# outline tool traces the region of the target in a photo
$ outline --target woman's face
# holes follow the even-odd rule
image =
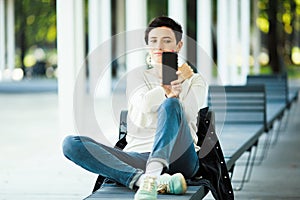
[[[175,34],[171,28],[165,27],[158,27],[153,29],[149,32],[148,41],[148,47],[150,48],[149,52],[151,57],[151,63],[154,64],[161,64],[162,62],[162,52],[179,52],[179,49],[180,51],[182,45],[182,41],[178,42],[176,45],[176,41]]]

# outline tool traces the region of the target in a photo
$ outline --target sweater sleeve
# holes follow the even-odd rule
[[[148,127],[152,123],[154,115],[155,115],[159,107],[166,97],[165,96],[165,92],[162,87],[158,85],[154,85],[154,88],[150,87],[148,82],[144,78],[143,73],[134,73],[134,76],[128,76],[127,83],[128,112],[130,120],[138,127]]]
[[[158,108],[161,104],[165,98],[165,93],[163,88],[159,86],[147,91],[147,89],[140,89],[135,91],[129,98],[129,104],[143,113],[156,112]]]
[[[182,91],[184,91],[179,96],[182,101],[188,102],[189,105],[194,105],[195,107],[194,109],[197,111],[206,104],[206,103],[208,88],[207,82],[205,80],[202,76],[201,74],[194,74],[192,77],[184,81],[182,85]]]

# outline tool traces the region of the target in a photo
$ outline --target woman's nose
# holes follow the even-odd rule
[[[163,50],[164,48],[163,44],[160,40],[159,42],[157,42],[156,48],[160,50]]]

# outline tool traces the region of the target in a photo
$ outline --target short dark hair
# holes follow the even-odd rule
[[[161,16],[153,19],[149,24],[146,30],[145,31],[145,38],[144,38],[147,45],[148,45],[148,41],[149,33],[152,29],[159,27],[167,27],[173,30],[174,34],[175,34],[176,42],[177,44],[182,38],[182,33],[183,33],[181,25],[170,18],[165,16]]]

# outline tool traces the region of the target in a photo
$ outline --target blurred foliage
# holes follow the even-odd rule
[[[16,34],[16,38],[20,38],[21,34],[25,34],[25,42],[27,47],[34,45],[49,47],[56,47],[56,0],[23,0],[21,1],[15,1],[15,12],[16,22],[15,26]]]
[[[51,51],[56,48],[56,0],[16,0],[15,3],[15,24],[16,44],[17,52],[18,54],[16,60],[17,67],[21,67],[25,72],[25,65],[24,63],[26,55],[31,51],[33,47],[45,49],[49,49]]]
[[[168,0],[148,0],[147,3],[147,11],[148,9],[147,18],[147,22],[149,22],[153,19],[158,16],[167,16],[168,12],[167,13],[168,5]]]
[[[289,78],[292,79],[299,79],[300,77],[300,70],[299,66],[295,65],[288,65],[286,70]],[[260,69],[259,75],[260,74],[273,74],[272,69],[270,65],[265,65],[267,66],[262,66]],[[250,74],[254,75],[255,74],[254,71],[253,66],[250,66]]]
[[[275,46],[272,49],[276,48],[279,54],[278,57],[282,57],[284,62],[285,66],[289,66],[295,64],[299,64],[299,52],[294,49],[300,46],[300,0],[285,0],[277,1],[276,9],[273,9],[269,6],[275,1],[269,0],[257,0],[257,7],[259,10],[259,15],[255,22],[257,26],[261,32],[262,42],[261,46],[266,49],[267,45],[267,41],[270,36],[269,33],[271,23],[275,25],[277,37],[276,41],[272,41],[272,43],[276,44],[277,48]],[[269,18],[270,12],[276,12],[275,22],[271,22],[274,20]],[[285,68],[281,70],[286,70]]]

